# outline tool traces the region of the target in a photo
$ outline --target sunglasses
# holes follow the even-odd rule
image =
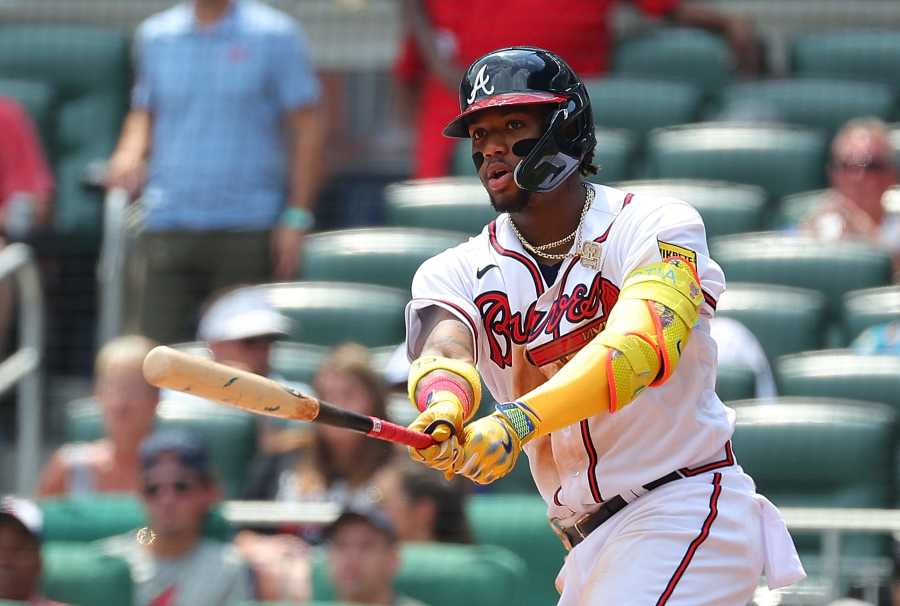
[[[853,171],[858,170],[866,172],[885,172],[891,168],[891,163],[882,159],[868,159],[860,161],[849,161],[843,160],[834,162],[833,167],[838,170],[845,171]]]
[[[154,483],[149,483],[144,485],[143,489],[143,493],[146,498],[156,498],[166,486],[170,487],[176,496],[182,496],[187,494],[192,491],[195,486],[195,483],[184,481],[176,481],[168,484]]]
[[[258,347],[266,345],[272,345],[277,339],[271,336],[260,336],[258,337],[251,337],[240,339],[239,338],[238,342],[245,346],[250,347]]]

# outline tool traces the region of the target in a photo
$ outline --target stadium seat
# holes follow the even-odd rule
[[[756,394],[756,377],[754,372],[750,367],[728,364],[718,364],[717,369],[715,390],[720,399],[724,402],[754,398]]]
[[[733,440],[736,460],[755,480],[759,492],[779,506],[810,507],[856,507],[889,508],[895,505],[895,454],[897,443],[897,414],[888,406],[863,402],[834,399],[783,397],[772,403],[760,404],[752,400],[732,403],[737,412],[737,423]],[[886,542],[871,536],[848,536],[843,542],[844,554],[879,556],[888,554]],[[801,555],[818,552],[818,535],[794,534]]]
[[[847,398],[887,404],[900,414],[900,357],[893,355],[864,355],[845,350],[824,350],[807,352],[781,357],[776,364],[776,376],[780,387],[779,393],[789,396],[803,396]]]
[[[86,543],[121,534],[141,528],[147,524],[141,504],[135,496],[123,494],[87,494],[73,497],[57,499],[44,499],[38,502],[44,517],[43,537],[46,542]],[[228,540],[231,535],[231,530],[220,510],[216,509],[209,513],[203,532],[204,536],[221,540]]]
[[[715,91],[732,79],[734,71],[732,54],[725,40],[704,30],[668,27],[657,27],[627,38],[616,44],[613,56],[613,75],[672,80],[689,83],[707,92]]]
[[[212,462],[226,497],[234,497],[240,494],[252,458],[256,450],[256,419],[254,415],[190,396],[185,396],[162,401],[157,410],[158,427],[182,427],[201,435],[209,448]],[[81,442],[99,439],[103,434],[102,417],[95,401],[91,397],[70,401],[66,406],[66,441],[71,442]]]
[[[870,31],[827,31],[797,36],[792,41],[790,52],[791,73],[802,76],[838,78],[882,83],[892,87],[897,86],[897,75],[900,71],[900,33],[892,30]]]
[[[764,214],[766,205],[766,194],[760,187],[715,181],[684,179],[659,179],[654,180],[630,181],[615,183],[614,187],[637,194],[674,197],[688,202],[698,210],[702,217],[705,225],[707,238],[735,233],[755,231],[763,227]]]
[[[604,128],[597,126],[596,131],[597,144],[594,154],[594,164],[600,167],[600,174],[590,177],[591,181],[603,183],[630,178],[633,172],[633,160],[638,148],[638,139],[636,135],[625,130]],[[471,144],[467,139],[458,143],[455,149],[452,174],[462,176],[469,176],[475,173],[471,157]]]
[[[812,290],[767,284],[730,282],[718,302],[716,314],[735,319],[745,325],[760,342],[771,365],[781,355],[820,348],[825,344],[826,302],[823,295]]]
[[[410,295],[402,290],[374,285],[337,282],[292,282],[264,285],[256,287],[266,290],[274,307],[293,320],[289,340],[320,345],[331,346],[348,342],[355,342],[371,347],[392,345],[403,341],[405,337],[404,310]]]
[[[50,86],[54,94],[54,111],[51,121],[51,136],[47,151],[55,170],[57,185],[54,212],[55,227],[63,233],[96,236],[100,229],[100,199],[98,194],[83,191],[81,182],[86,165],[93,160],[107,158],[117,141],[121,122],[127,107],[129,71],[129,45],[127,35],[120,31],[87,26],[41,25],[5,25],[0,28],[0,77],[33,80]]]
[[[824,187],[825,135],[812,130],[782,125],[746,125],[711,123],[664,127],[650,133],[647,154],[647,176],[651,178],[684,178],[715,179],[760,186],[767,192],[772,201],[789,194]]]
[[[848,292],[844,295],[843,306],[844,336],[848,343],[858,336],[865,329],[875,325],[895,321],[900,321],[900,286],[886,286],[888,287],[865,289]]]
[[[728,280],[777,284],[814,289],[825,295],[828,303],[830,322],[839,323],[842,298],[845,293],[851,290],[885,285],[891,283],[891,260],[885,251],[862,242],[852,241],[821,242],[811,238],[771,232],[718,237],[709,244],[713,258],[722,266]]]
[[[594,120],[599,127],[627,130],[642,138],[651,130],[655,128],[692,122],[698,119],[703,92],[692,85],[680,82],[614,76],[586,81]]]
[[[309,384],[313,379],[320,365],[331,349],[325,346],[302,343],[286,342],[282,341],[275,344],[270,355],[270,367],[275,374],[289,381]]]
[[[790,79],[749,82],[731,85],[721,93],[717,109],[726,116],[731,112],[739,112],[740,108],[752,105],[768,112],[774,112],[780,121],[821,130],[830,136],[851,118],[862,116],[876,116],[886,121],[891,119],[895,104],[894,93],[891,87],[886,84],[837,80],[797,78]]]
[[[829,189],[819,189],[807,192],[802,192],[784,197],[778,203],[772,216],[771,225],[772,229],[785,230],[797,229],[825,198]]]
[[[555,604],[559,597],[554,587],[555,578],[564,560],[566,553],[561,543],[548,524],[546,505],[534,489],[528,494],[512,495],[478,494],[469,499],[467,513],[474,538],[478,543],[497,545],[504,547],[520,555],[525,561],[527,577],[521,602],[522,606],[544,606]]]
[[[468,239],[464,233],[424,229],[385,227],[369,227],[317,233],[307,237],[304,243],[300,276],[305,281],[334,281],[375,284],[402,289],[408,293],[415,272],[425,260]]]
[[[452,230],[473,235],[480,233],[484,226],[496,218],[497,214],[491,206],[488,195],[481,182],[473,173],[472,176],[414,180],[410,180],[391,184],[386,187],[384,193],[386,204],[386,220],[388,225]]]
[[[515,603],[523,596],[522,589],[527,577],[524,563],[518,555],[504,548],[492,545],[462,545],[439,543],[408,543],[401,547],[401,566],[394,583],[397,591],[412,598],[425,602],[430,606],[458,606],[462,604],[492,604]],[[314,558],[313,575],[313,599],[319,601],[334,600],[334,588],[327,569],[325,554],[318,550]]]
[[[42,574],[42,590],[49,599],[81,606],[133,606],[133,588],[130,568],[124,560],[103,554],[97,549],[89,546],[58,543],[45,543],[42,548],[43,569]]]

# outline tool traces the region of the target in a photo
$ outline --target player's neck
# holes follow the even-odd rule
[[[510,215],[520,233],[534,246],[540,246],[566,237],[576,229],[580,221],[585,202],[585,189],[580,178],[572,177],[554,191],[532,195],[530,202],[524,210]]]

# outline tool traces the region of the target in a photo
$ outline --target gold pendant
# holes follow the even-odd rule
[[[581,244],[579,252],[580,262],[584,266],[595,270],[599,270],[601,261],[602,246],[598,243],[593,241],[586,241]]]

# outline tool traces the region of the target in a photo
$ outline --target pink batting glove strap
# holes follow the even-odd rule
[[[472,404],[468,393],[457,383],[444,377],[438,377],[433,379],[423,379],[424,383],[420,392],[420,396],[417,401],[417,407],[420,412],[424,412],[430,405],[432,396],[436,391],[447,391],[454,394],[459,400],[463,407],[465,417],[468,417],[472,411]]]

